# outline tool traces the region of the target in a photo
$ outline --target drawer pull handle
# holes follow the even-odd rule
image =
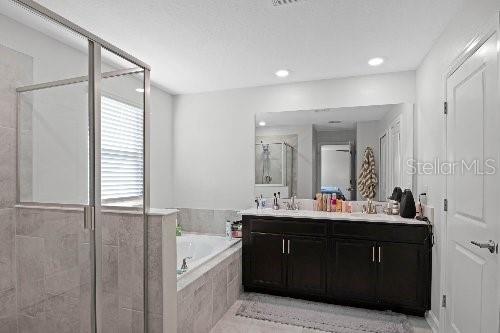
[[[379,245],[378,252],[378,262],[380,263],[382,258],[381,255],[381,248]]]
[[[282,239],[282,254],[285,254],[285,241],[286,240]]]
[[[290,254],[290,240],[288,240],[288,254]]]
[[[372,262],[375,262],[375,246],[372,246]]]

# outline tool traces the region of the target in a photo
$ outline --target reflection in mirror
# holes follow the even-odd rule
[[[365,151],[369,147],[373,151],[376,179],[374,201],[386,201],[395,186],[412,189],[413,181],[407,162],[413,159],[413,104],[398,104],[281,112],[258,113],[256,117],[255,158],[255,196],[272,197],[274,193],[280,192],[282,198],[288,198],[294,195],[303,199],[313,199],[318,192],[333,193],[344,196],[348,200],[366,200],[357,188]]]

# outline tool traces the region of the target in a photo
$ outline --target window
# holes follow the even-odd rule
[[[143,194],[143,109],[116,100],[108,97],[102,96],[101,103],[101,131],[102,135],[101,150],[101,163],[102,167],[101,192],[102,201],[106,203],[117,202],[128,200],[140,199]]]

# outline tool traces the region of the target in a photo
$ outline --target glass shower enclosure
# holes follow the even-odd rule
[[[272,196],[273,193],[280,192],[281,197],[286,198],[295,194],[294,177],[295,168],[294,167],[294,147],[285,142],[262,142],[255,144],[255,194],[258,195],[262,194],[267,197]]]
[[[16,233],[17,279],[16,288],[18,329],[27,332],[67,332],[148,331],[147,267],[148,221],[146,213],[149,207],[149,126],[150,66],[31,0],[10,0],[0,4],[2,22],[12,27],[12,37],[0,42],[12,49],[16,89],[17,147],[17,228]]]

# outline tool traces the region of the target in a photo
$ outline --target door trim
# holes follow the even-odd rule
[[[448,101],[447,87],[448,89],[448,80],[480,47],[494,34],[500,32],[500,11],[497,11],[493,17],[475,35],[449,65],[448,70],[444,78],[444,101]],[[440,259],[441,263],[440,268],[440,292],[439,299],[448,292],[448,278],[446,273],[448,262],[447,254],[448,248],[448,236],[447,232],[448,226],[448,219],[447,212],[442,208],[440,211],[441,222],[440,233],[441,233],[440,248],[441,254]],[[446,333],[447,314],[446,307],[439,306],[439,321],[437,321],[439,332]],[[443,113],[443,132],[442,130],[443,154],[445,161],[448,155],[447,128],[447,116]],[[448,176],[443,176],[441,182],[442,190],[442,194],[441,202],[448,198]],[[431,309],[427,317],[431,318],[436,321],[435,315]],[[436,323],[434,322],[429,326],[434,327]],[[443,112],[440,108],[438,112]],[[498,284],[500,287],[500,280]]]

